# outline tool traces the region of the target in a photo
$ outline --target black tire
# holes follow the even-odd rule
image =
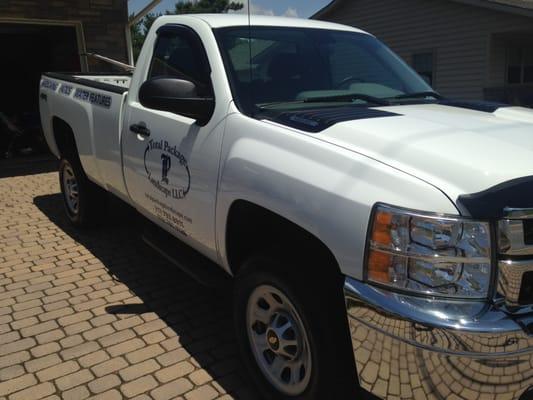
[[[235,280],[234,307],[234,319],[237,338],[244,363],[260,393],[265,399],[296,400],[327,399],[353,399],[358,392],[357,380],[342,291],[342,277],[330,278],[313,272],[313,265],[318,266],[320,258],[312,260],[296,260],[283,256],[276,256],[261,254],[248,259]],[[299,393],[289,393],[281,391],[272,384],[260,367],[253,350],[248,331],[247,322],[248,303],[256,288],[261,289],[265,285],[272,286],[286,296],[295,308],[306,332],[312,360],[310,378],[304,391]],[[333,264],[324,267],[334,268]]]
[[[77,155],[69,155],[61,159],[59,165],[59,180],[66,213],[70,222],[75,226],[84,228],[89,227],[93,227],[101,223],[106,214],[107,206],[107,193],[97,185],[89,180],[84,171]],[[77,188],[77,207],[73,207],[72,202],[69,202],[69,192],[67,180],[73,175]]]

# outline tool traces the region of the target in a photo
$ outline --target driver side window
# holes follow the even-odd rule
[[[174,30],[166,29],[159,33],[154,49],[147,80],[155,78],[174,78],[194,82],[198,90],[198,95],[205,95],[211,93],[210,69],[204,49],[200,41],[193,32],[189,31],[184,28],[178,28]]]

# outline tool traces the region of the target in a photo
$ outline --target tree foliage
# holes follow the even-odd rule
[[[145,35],[142,30],[142,23],[138,23],[131,26],[131,36],[133,52],[134,60],[137,60],[141,48],[145,38]],[[130,21],[133,17],[133,15],[130,15]]]
[[[239,2],[227,0],[181,0],[176,3],[173,11],[167,11],[166,15],[179,14],[202,13],[226,13],[231,10],[236,11],[243,8],[243,4]],[[132,41],[134,59],[137,60],[148,31],[156,19],[163,14],[159,13],[149,13],[138,23],[131,27]],[[132,14],[129,19],[133,18]]]
[[[180,1],[175,5],[175,9],[174,14],[204,13],[226,13],[231,10],[237,11],[243,8],[243,3],[227,0],[200,0],[194,1],[188,0],[190,1]]]
[[[142,48],[142,46],[151,27],[155,20],[163,14],[159,13],[148,13],[142,20],[136,24],[131,26],[131,31],[132,43],[134,59],[136,61]],[[132,13],[132,15],[130,15],[130,19],[134,18]]]

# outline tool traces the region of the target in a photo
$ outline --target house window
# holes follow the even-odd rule
[[[515,47],[508,50],[507,70],[507,84],[518,84],[533,83],[533,47]]]
[[[434,77],[434,57],[433,53],[429,52],[427,53],[421,53],[413,55],[413,68],[429,85],[433,85]]]

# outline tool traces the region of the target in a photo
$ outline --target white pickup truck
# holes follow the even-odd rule
[[[50,149],[60,160],[59,175],[67,214],[74,225],[90,225],[103,215],[108,192],[131,204],[150,221],[145,237],[148,243],[200,280],[233,288],[236,331],[246,367],[266,399],[344,399],[361,389],[384,399],[532,399],[533,370],[533,110],[500,104],[449,100],[434,92],[418,75],[373,36],[355,28],[316,21],[268,17],[233,15],[161,16],[151,28],[132,77],[44,73],[40,89],[41,119]]]

